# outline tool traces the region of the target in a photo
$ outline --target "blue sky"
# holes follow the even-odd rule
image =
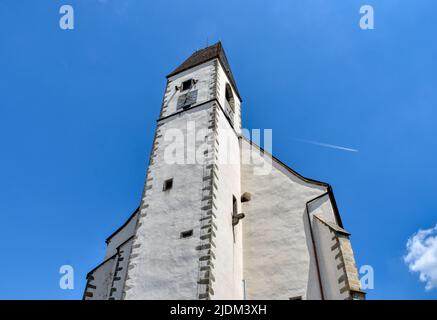
[[[51,299],[81,299],[87,272],[102,260],[105,247],[104,239],[123,223],[139,203],[156,119],[158,115],[167,74],[192,52],[218,40],[222,40],[243,100],[243,123],[246,128],[273,128],[273,154],[305,176],[328,182],[333,186],[345,227],[350,231],[358,265],[371,265],[375,272],[375,290],[368,290],[368,299],[437,299],[437,289],[426,291],[417,273],[411,273],[403,260],[408,238],[420,229],[432,228],[436,223],[437,89],[437,44],[435,40],[437,3],[433,0],[401,1],[394,0],[218,1],[67,0],[1,0],[0,5],[0,213],[2,228],[0,235],[3,251],[0,267],[0,298]],[[365,32],[359,28],[359,7],[370,3],[375,9],[375,30]],[[69,3],[75,8],[75,29],[66,31],[59,29],[59,7]],[[71,264],[75,270],[75,290],[59,289],[59,266]],[[351,152],[310,144],[305,139],[360,150]]]

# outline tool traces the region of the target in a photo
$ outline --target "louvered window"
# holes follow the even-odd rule
[[[198,91],[196,90],[185,93],[179,96],[177,103],[177,109],[189,107],[197,102],[197,95]]]

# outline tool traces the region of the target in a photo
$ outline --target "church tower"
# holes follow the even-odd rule
[[[84,299],[342,299],[363,298],[347,231],[343,228],[331,187],[326,183],[304,178],[242,135],[241,122],[241,98],[223,48],[220,42],[194,53],[169,75],[152,147],[141,204],[122,226],[107,239],[107,250],[105,260],[88,274]],[[270,168],[269,172],[257,173],[255,168],[261,165]]]

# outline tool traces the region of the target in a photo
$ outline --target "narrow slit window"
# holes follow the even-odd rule
[[[189,230],[181,232],[180,237],[181,238],[187,238],[192,236],[193,234],[193,230]]]
[[[225,94],[226,104],[231,109],[232,113],[235,112],[235,100],[232,91],[231,86],[230,88],[229,84],[226,84],[225,90]]]
[[[164,183],[163,187],[163,191],[166,191],[171,189],[173,185],[173,179],[167,179],[169,180],[165,180]]]
[[[237,204],[237,200],[235,196],[233,194],[232,201],[232,218],[231,216],[232,225],[233,241],[235,244],[235,230],[234,228],[235,226],[238,222],[237,214],[238,214]]]
[[[233,196],[233,210],[232,215],[235,216],[238,214],[237,204],[237,200],[235,196]]]

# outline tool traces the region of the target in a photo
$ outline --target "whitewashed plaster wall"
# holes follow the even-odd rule
[[[211,90],[211,86],[215,83],[215,76],[216,70],[215,61],[211,60],[190,69],[177,74],[168,79],[167,86],[164,97],[164,103],[161,115],[163,118],[181,110],[177,110],[177,101],[180,95],[185,94],[187,91],[182,92],[175,87],[180,87],[183,82],[187,80],[193,79],[197,81],[190,91],[198,90],[197,97],[197,101],[194,105],[203,103],[213,98],[213,94],[215,90]]]
[[[107,245],[105,259],[110,257],[117,253],[118,247],[128,239],[135,234],[135,230],[139,214],[137,211],[127,222],[125,226],[119,230],[109,238],[107,240]]]
[[[228,80],[217,59],[215,59],[169,78],[165,94],[161,118],[166,117],[159,124],[150,166],[141,209],[141,215],[134,243],[125,290],[125,299],[195,299],[199,297],[197,282],[199,275],[196,246],[196,242],[203,233],[199,221],[202,205],[202,182],[205,166],[200,164],[169,165],[165,163],[164,151],[170,144],[162,138],[169,129],[181,129],[187,136],[187,122],[195,122],[196,129],[210,128],[210,118],[212,110],[216,110],[217,120],[214,128],[217,145],[217,157],[225,152],[233,154],[237,160],[231,164],[216,163],[217,190],[214,194],[215,227],[212,252],[213,266],[210,299],[228,299],[243,298],[242,273],[241,224],[235,227],[235,244],[232,229],[232,194],[236,197],[239,204],[240,194],[240,183],[239,144],[237,135],[231,128],[219,106],[213,109],[214,101],[195,107],[216,97],[222,85],[224,98],[225,87]],[[197,81],[193,90],[198,90],[197,102],[192,108],[173,116],[177,111],[176,106],[180,91],[174,88],[190,78]],[[162,192],[162,186],[165,180],[173,177],[173,188],[167,192]],[[187,239],[180,239],[180,232],[193,229],[193,236]],[[234,93],[236,106],[240,108],[238,98]],[[229,130],[232,134],[230,139],[223,134],[229,135]],[[218,76],[217,70],[223,74]]]
[[[199,237],[199,220],[201,209],[201,191],[203,172],[203,164],[167,164],[164,156],[166,148],[175,141],[165,141],[165,132],[173,128],[180,129],[187,136],[187,121],[195,122],[196,127],[208,127],[208,113],[212,106],[208,104],[198,108],[187,111],[167,120],[159,127],[160,135],[153,162],[149,167],[148,180],[142,206],[142,215],[140,219],[130,263],[129,275],[126,284],[126,299],[197,299],[198,255],[196,248]],[[164,180],[173,178],[173,187],[168,191],[163,191]],[[181,239],[180,233],[192,229],[194,236]],[[188,152],[193,152],[200,142],[195,145],[187,145]]]
[[[306,299],[321,299],[320,290],[317,273],[317,269],[306,211],[306,202],[326,192],[326,187],[306,182],[275,161],[269,175],[254,175],[254,164],[242,163],[242,170],[241,191],[251,193],[251,200],[243,203],[243,211],[246,215],[243,222],[244,276],[247,299],[287,299],[300,296]],[[242,153],[248,152],[252,146],[242,138]],[[253,147],[253,154],[259,156],[259,148]]]
[[[215,220],[217,227],[215,240],[216,248],[215,253],[216,255],[214,271],[215,282],[213,287],[215,293],[212,299],[243,299],[242,268],[242,226],[241,222],[234,227],[232,226],[233,196],[237,199],[238,212],[241,212],[240,155],[240,151],[239,140],[237,135],[230,125],[222,110],[217,108],[218,112],[217,123],[217,140],[218,158],[216,162],[218,168],[217,171],[218,176],[217,187],[215,194],[217,207]]]
[[[322,196],[308,203],[309,214],[310,214],[312,221],[314,221],[314,215],[316,214],[321,217],[325,220],[329,222],[331,222],[337,225],[339,224],[335,215],[333,207],[328,194],[327,193]]]
[[[114,272],[116,257],[114,256],[103,263],[97,267],[88,275],[87,286],[84,297],[85,300],[108,300],[109,296],[110,287],[112,282]]]
[[[85,289],[84,300],[102,300],[111,299],[118,300],[122,298],[123,289],[126,277],[129,258],[131,251],[132,239],[135,232],[135,228],[138,217],[138,211],[136,211],[120,229],[107,240],[107,249],[104,262],[93,270],[87,276],[87,286]]]

